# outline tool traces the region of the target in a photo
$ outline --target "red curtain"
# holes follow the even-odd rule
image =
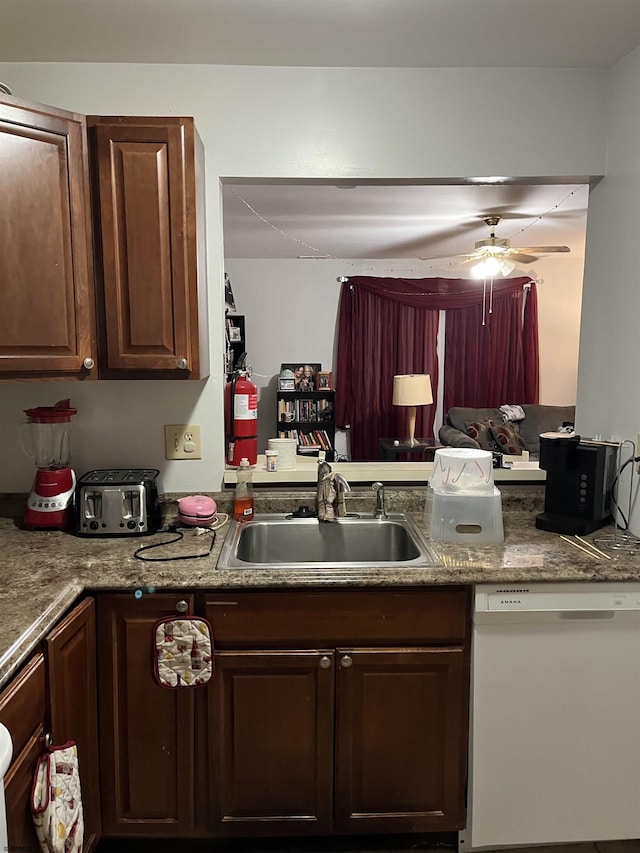
[[[537,312],[535,308],[535,285],[526,297],[527,304],[532,299],[534,306],[522,316],[526,291],[520,290],[493,296],[493,310],[484,317],[486,325],[482,326],[482,306],[473,305],[468,308],[447,312],[445,341],[444,398],[444,412],[454,406],[499,406],[505,403],[538,403]]]
[[[445,352],[445,412],[453,405],[500,405],[506,402],[538,403],[537,305],[534,284],[525,277],[494,282],[491,314],[487,293],[483,326],[483,282],[458,279],[409,279],[352,277],[343,284],[338,322],[336,420],[338,427],[351,427],[351,457],[355,460],[377,459],[379,437],[401,437],[407,431],[405,411],[392,405],[393,375],[400,373],[429,373],[435,401],[437,397],[437,333],[440,310],[447,310]],[[436,403],[418,409],[416,436],[432,436]],[[530,285],[525,311],[523,329],[523,293],[525,284]]]
[[[525,296],[523,343],[523,349],[525,393],[523,402],[535,404],[539,403],[539,351],[537,290],[533,282]]]
[[[378,459],[379,453],[379,438],[409,435],[405,409],[392,405],[393,379],[394,374],[425,373],[431,376],[433,395],[436,400],[438,367],[436,346],[439,312],[412,307],[396,299],[388,300],[373,288],[351,287],[346,282],[342,290],[338,329],[336,400],[336,424],[342,427],[350,426],[351,459],[357,461]],[[417,408],[416,436],[432,436],[435,409],[434,405]]]

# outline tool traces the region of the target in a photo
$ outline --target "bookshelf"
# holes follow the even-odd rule
[[[335,436],[335,391],[327,389],[312,391],[277,391],[277,436],[281,438],[295,438],[297,442],[297,453],[303,455],[316,455],[320,449],[332,454],[334,450]]]
[[[246,351],[245,330],[245,317],[242,315],[235,315],[227,314],[225,318],[225,370],[228,380],[238,363],[239,357]]]

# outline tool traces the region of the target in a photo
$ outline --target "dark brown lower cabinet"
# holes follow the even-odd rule
[[[340,833],[413,832],[463,828],[465,812],[462,794],[466,770],[466,703],[465,658],[463,647],[452,648],[374,649],[340,649],[337,655],[337,696],[335,830]]]
[[[452,831],[464,827],[469,683],[468,590],[308,593],[250,592],[209,596],[205,609],[217,635],[216,676],[209,690],[211,800],[212,834],[223,836],[357,834]],[[297,647],[282,648],[288,631]]]
[[[211,753],[212,801],[216,834],[241,836],[267,833],[297,835],[329,833],[332,822],[333,746],[334,730],[334,654],[330,651],[223,652],[216,654],[216,674],[212,688]]]
[[[77,744],[85,826],[83,850],[87,853],[95,849],[100,837],[100,793],[98,772],[95,613],[94,600],[89,598],[74,608],[43,641],[44,655],[38,652],[0,694],[0,719],[10,731],[13,742],[13,759],[5,779],[9,850],[39,850],[31,813],[31,793],[36,763],[43,746],[42,741],[46,733],[51,734],[53,745],[60,745],[72,739]]]
[[[81,783],[84,821],[84,834],[83,853],[94,850],[100,838],[100,805],[96,665],[96,636],[95,603],[91,597],[75,607],[44,641],[44,649],[46,661],[52,739],[54,744],[62,744],[70,740],[76,741],[78,751],[78,761]]]
[[[154,681],[151,652],[153,626],[159,618],[176,613],[176,605],[182,599],[193,613],[193,596],[167,593],[155,593],[136,598],[133,593],[98,595],[98,634],[100,738],[103,836],[189,837],[197,833],[196,798],[196,689],[170,689],[161,687]]]

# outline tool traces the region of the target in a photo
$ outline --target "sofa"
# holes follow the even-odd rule
[[[445,415],[443,426],[439,430],[439,442],[445,446],[477,448],[499,451],[505,453],[528,450],[532,458],[538,459],[540,447],[539,435],[544,432],[555,431],[564,424],[575,424],[575,406],[560,406],[533,404],[522,404],[521,407],[525,414],[523,419],[509,422],[505,425],[502,412],[496,408],[452,407]],[[507,446],[506,437],[508,430],[504,430],[498,442],[495,437],[496,427],[513,426],[514,432]],[[483,428],[490,423],[495,425],[493,430]]]

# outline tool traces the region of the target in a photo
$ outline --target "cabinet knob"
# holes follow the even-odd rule
[[[340,663],[342,667],[347,668],[351,667],[353,663],[353,662],[352,658],[348,655],[344,655],[341,659]]]
[[[184,614],[188,612],[189,606],[188,608],[188,603],[184,600],[180,600],[176,605],[176,611],[179,613]]]
[[[189,364],[187,359],[183,357],[184,358],[179,358],[177,362],[177,367],[180,369],[185,369],[183,370],[189,369]]]
[[[324,656],[320,658],[319,663],[320,668],[325,669],[327,669],[331,667],[331,658],[327,656]]]
[[[95,364],[94,358],[88,357],[84,359],[83,363],[83,367],[88,370],[90,370],[94,368]]]

